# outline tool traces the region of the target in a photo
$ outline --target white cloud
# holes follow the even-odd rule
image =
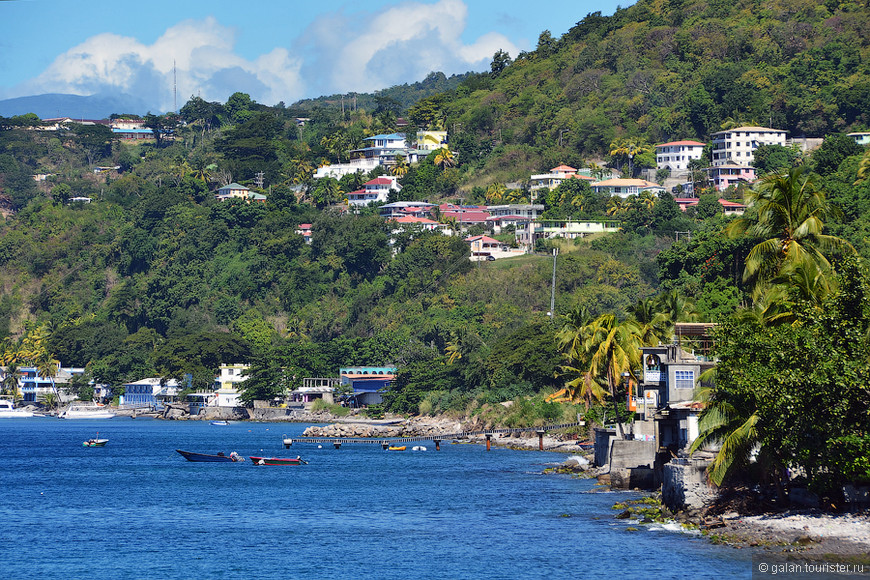
[[[300,63],[291,57],[286,49],[277,48],[253,61],[247,61],[233,52],[235,37],[233,29],[219,25],[213,17],[200,21],[184,21],[170,28],[151,45],[145,45],[135,39],[111,34],[99,34],[61,55],[40,75],[19,89],[22,94],[46,92],[68,93],[86,95],[98,93],[127,93],[143,99],[162,111],[171,109],[173,104],[173,84],[177,82],[178,102],[183,103],[192,95],[198,95],[207,100],[225,101],[234,91],[248,92],[256,101],[273,104],[291,95],[301,97],[299,71]],[[173,66],[177,71],[174,79]]]
[[[151,45],[144,44],[134,38],[107,33],[95,36],[62,54],[39,76],[15,89],[20,96],[43,93],[102,94],[130,93],[162,113],[173,108],[173,66],[177,69],[178,106],[192,95],[223,103],[235,91],[247,92],[256,101],[267,104],[348,91],[367,92],[421,79],[434,70],[448,74],[487,69],[492,56],[499,48],[516,55],[518,49],[501,34],[489,33],[466,45],[461,36],[466,27],[467,5],[461,0],[440,0],[434,3],[406,2],[373,12],[348,14],[343,11],[322,15],[307,28],[292,49],[278,47],[249,61],[235,53],[235,29],[221,25],[212,17],[181,22],[171,27]]]
[[[303,36],[300,45],[306,56],[303,73],[322,93],[356,91],[365,92],[423,79],[430,71],[441,71],[449,74],[486,69],[494,53],[500,48],[515,55],[519,49],[505,37],[495,33],[484,35],[473,44],[465,45],[460,37],[466,27],[467,5],[459,0],[441,0],[433,4],[409,2],[388,8],[364,18],[348,16],[342,13],[322,17],[312,24]]]

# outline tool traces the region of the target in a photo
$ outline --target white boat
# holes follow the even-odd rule
[[[0,418],[27,418],[35,416],[33,412],[15,408],[13,402],[8,399],[0,399]]]
[[[104,406],[93,404],[72,404],[64,412],[60,414],[60,418],[69,419],[107,419],[115,417],[116,413]]]

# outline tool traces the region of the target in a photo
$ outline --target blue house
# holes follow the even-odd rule
[[[348,399],[353,407],[363,407],[384,402],[381,393],[389,387],[394,379],[396,366],[356,366],[340,368],[341,385],[350,387],[352,392]]]

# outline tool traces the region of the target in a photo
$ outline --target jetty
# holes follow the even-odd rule
[[[283,446],[288,449],[295,443],[305,443],[332,444],[336,449],[340,449],[343,444],[370,444],[379,445],[386,449],[397,444],[412,443],[423,441],[433,441],[436,451],[440,451],[440,442],[447,440],[458,440],[481,436],[485,437],[487,451],[491,450],[491,437],[496,436],[511,435],[516,433],[535,432],[539,439],[539,450],[544,451],[543,439],[547,432],[586,425],[583,421],[545,426],[495,429],[480,431],[466,431],[455,433],[406,437],[388,438],[323,437],[311,437],[283,438]]]

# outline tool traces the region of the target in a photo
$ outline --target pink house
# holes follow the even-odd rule
[[[731,164],[729,165],[722,165],[709,168],[710,180],[714,183],[714,188],[718,191],[723,191],[732,186],[736,186],[741,183],[752,183],[756,178],[755,168],[751,166]]]

